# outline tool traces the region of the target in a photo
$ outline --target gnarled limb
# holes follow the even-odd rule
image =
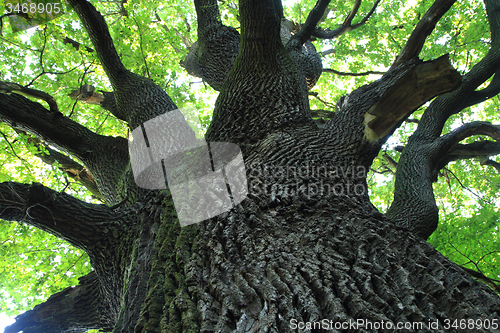
[[[486,140],[482,141],[478,141],[470,144],[459,144],[453,149],[447,155],[446,159],[450,161],[469,158],[481,158],[488,157],[500,154],[500,143]]]
[[[436,181],[438,172],[454,158],[460,158],[455,149],[461,140],[474,135],[487,135],[497,140],[500,139],[500,127],[484,122],[475,122],[464,125],[428,144],[415,144],[409,143],[404,149],[397,168],[394,201],[385,215],[406,227],[415,234],[426,240],[436,228],[438,223],[438,210],[433,194],[432,183]],[[470,155],[466,158],[474,157]]]
[[[378,153],[382,145],[402,122],[423,104],[437,95],[450,91],[460,84],[461,77],[449,62],[447,55],[432,61],[424,62],[417,60],[413,60],[401,66],[391,69],[383,75],[381,79],[374,82],[369,85],[356,90],[337,103],[338,110],[335,115],[324,127],[325,134],[335,140],[334,144],[349,147],[345,154],[349,154],[353,151],[364,151],[359,156],[358,164],[368,168]],[[345,135],[337,135],[344,131]],[[347,133],[347,129],[353,130]]]
[[[189,74],[203,79],[214,89],[220,91],[230,69],[231,69],[239,51],[240,43],[239,33],[234,28],[223,25],[220,19],[219,7],[216,0],[194,0],[197,15],[198,27],[198,41],[192,45],[190,52],[182,64],[186,69]]]
[[[447,154],[457,146],[459,142],[471,136],[478,135],[485,135],[490,137],[496,140],[500,140],[500,126],[496,125],[486,122],[478,122],[467,123],[447,134],[442,136],[435,141],[437,152],[440,156],[444,156]]]
[[[225,26],[221,22],[217,1],[211,0],[196,0],[195,5],[198,17],[198,40],[192,47],[190,52],[182,64],[191,75],[202,78],[216,90],[220,91],[239,52],[240,46],[239,34],[234,28]],[[287,48],[291,53],[299,68],[306,77],[309,90],[315,84],[321,74],[322,66],[320,57],[314,47],[308,39],[327,5],[329,1],[320,0],[312,11],[306,24],[302,30],[291,38],[289,30],[285,33],[290,36],[282,38],[283,44],[288,43]]]
[[[443,161],[447,161],[445,165],[450,162],[463,159],[478,158],[482,160],[486,159],[491,156],[494,156],[500,154],[500,142],[495,142],[487,140],[482,140],[467,144],[458,144],[453,148],[449,151],[443,159]],[[394,150],[401,152],[404,150],[404,146],[397,146]]]
[[[365,137],[371,142],[378,140],[385,141],[402,122],[419,107],[431,99],[436,96],[452,90],[461,82],[461,77],[449,62],[448,54],[438,59],[420,64],[415,67],[401,78],[397,83],[387,90],[378,102],[371,107],[369,111],[365,114]]]
[[[485,0],[492,38],[491,48],[487,55],[472,68],[464,77],[460,85],[450,93],[440,96],[434,100],[424,113],[415,132],[411,137],[401,156],[398,166],[395,185],[394,200],[386,215],[399,223],[407,226],[416,234],[425,239],[436,229],[438,221],[438,210],[434,198],[432,184],[436,179],[437,173],[449,160],[449,154],[451,149],[458,145],[459,141],[473,133],[486,134],[498,139],[497,128],[485,123],[474,123],[468,124],[440,138],[444,124],[450,116],[459,112],[470,105],[472,101],[480,101],[491,96],[491,93],[498,91],[496,77],[488,87],[478,92],[474,90],[500,70],[500,9],[495,1]]]
[[[381,0],[377,0],[374,4],[369,12],[365,15],[361,21],[353,25],[352,26],[352,21],[359,9],[362,0],[356,0],[352,10],[342,24],[336,29],[332,30],[328,30],[316,29],[312,34],[312,36],[323,39],[331,39],[336,38],[345,33],[353,30],[361,26],[367,22],[376,9]]]
[[[79,278],[80,284],[75,287],[70,287],[58,293],[53,295],[45,302],[36,306],[33,310],[30,310],[16,317],[16,322],[5,329],[5,333],[16,333],[20,331],[27,333],[72,333],[79,332],[83,333],[91,329],[101,329],[105,331],[110,331],[113,327],[105,308],[102,306],[99,286],[99,282],[95,273],[93,272],[85,276]]]
[[[86,203],[67,194],[57,192],[37,183],[27,184],[5,182],[0,184],[0,218],[7,221],[15,221],[24,222],[56,236],[83,250],[88,251],[105,238],[110,237],[106,233],[108,228],[116,217],[112,209],[104,205],[97,205]]]
[[[50,112],[59,113],[59,111],[56,100],[50,95],[42,91],[30,88],[24,87],[15,83],[0,81],[0,93],[10,94],[13,92],[44,100],[48,104],[50,108]]]
[[[495,73],[493,78],[490,83],[487,87],[480,90],[473,91],[465,102],[464,104],[464,108],[483,102],[490,98],[495,96],[500,93],[500,70]]]
[[[424,44],[426,39],[433,31],[437,23],[441,18],[451,7],[457,0],[436,0],[420,20],[403,48],[392,65],[392,67],[398,66],[400,64],[408,61],[412,59],[417,58]]]
[[[422,117],[419,125],[413,136],[423,142],[429,142],[434,140],[440,136],[445,123],[450,116],[459,112],[465,108],[472,105],[473,102],[481,102],[488,98],[492,97],[492,94],[499,91],[498,82],[498,78],[494,78],[488,87],[478,91],[476,89],[499,71],[500,67],[500,40],[499,36],[500,26],[500,10],[494,1],[486,0],[486,9],[488,16],[492,38],[491,48],[485,57],[480,61],[466,74],[463,77],[462,83],[452,92],[448,94],[440,96],[433,101]]]
[[[39,104],[16,94],[0,94],[0,120],[9,124],[12,128],[28,132],[36,136],[48,144],[56,146],[67,152],[81,161],[88,169],[95,180],[102,195],[109,204],[113,204],[122,200],[122,195],[126,195],[126,190],[118,190],[112,184],[125,176],[118,170],[124,170],[129,161],[127,140],[120,137],[109,137],[96,134],[79,124],[59,113],[52,113]]]
[[[324,13],[326,8],[330,2],[330,0],[318,0],[316,4],[311,11],[308,16],[305,23],[298,32],[294,36],[300,44],[304,44],[312,35],[317,25],[321,19]],[[360,3],[361,1],[356,2]]]
[[[118,118],[126,120],[132,130],[149,120],[166,112],[177,109],[176,105],[166,93],[152,81],[139,75],[132,73],[125,68],[113,44],[112,39],[105,21],[103,17],[89,1],[81,0],[68,0],[78,15],[89,35],[106,74],[112,85],[115,96],[117,109],[116,112]],[[143,99],[148,95],[151,99]]]

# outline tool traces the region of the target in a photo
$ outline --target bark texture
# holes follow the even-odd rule
[[[431,186],[437,170],[453,159],[477,155],[486,156],[498,150],[498,144],[460,145],[462,138],[483,133],[499,140],[498,127],[484,122],[473,123],[441,136],[442,124],[451,115],[472,102],[487,98],[498,88],[496,78],[484,92],[474,90],[497,71],[500,65],[495,37],[487,59],[462,78],[444,57],[426,63],[418,60],[419,45],[409,45],[383,78],[352,92],[321,128],[312,120],[307,93],[321,73],[321,62],[309,39],[312,35],[329,39],[365,24],[379,1],[358,24],[352,24],[361,2],[356,1],[353,9],[339,29],[328,31],[315,28],[329,1],[319,0],[301,30],[291,35],[279,0],[240,1],[241,32],[221,24],[216,0],[195,0],[199,26],[197,43],[185,63],[189,72],[200,76],[220,92],[205,141],[238,143],[243,155],[248,183],[248,198],[225,213],[193,225],[181,228],[170,189],[146,190],[135,185],[126,139],[96,135],[69,119],[17,95],[0,94],[0,120],[74,156],[88,170],[105,204],[91,205],[36,184],[0,183],[0,219],[25,222],[69,241],[89,254],[94,272],[80,279],[80,285],[63,291],[23,315],[6,332],[45,333],[82,332],[93,327],[116,333],[182,332],[293,332],[295,323],[327,321],[331,326],[316,326],[303,332],[392,332],[398,323],[420,324],[402,332],[459,332],[453,328],[444,329],[448,319],[499,320],[500,298],[432,248],[424,239],[435,229],[437,212]],[[121,62],[103,18],[88,1],[70,0],[88,33],[113,88],[99,103],[135,130],[148,121],[176,109],[170,97],[152,81],[127,71]],[[394,203],[387,214],[381,214],[369,201],[365,174],[384,142],[414,110],[438,95],[427,111],[399,161]],[[415,39],[421,43],[453,2],[438,0],[428,14],[434,21],[422,28],[417,27]],[[493,34],[497,33],[498,7],[486,1]],[[76,91],[75,98],[91,97],[95,91]],[[334,326],[363,320],[364,326]],[[368,323],[383,323],[387,326],[370,328]],[[475,329],[479,332],[499,332],[493,329]],[[439,324],[437,329],[429,326],[430,322]]]

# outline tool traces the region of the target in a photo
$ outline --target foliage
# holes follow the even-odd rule
[[[91,45],[74,12],[68,9],[65,15],[27,31],[13,32],[8,22],[4,22],[0,45],[0,80],[14,82],[47,92],[56,98],[60,111],[99,134],[127,137],[128,133],[123,123],[99,107],[76,102],[67,95],[84,84],[94,85],[98,90],[112,91]],[[125,65],[134,72],[150,78],[167,91],[179,107],[190,106],[198,110],[204,127],[209,123],[217,93],[198,79],[188,76],[180,65],[196,38],[196,19],[193,2],[186,0],[174,1],[130,0],[123,5],[119,2],[94,2],[98,9],[105,15],[117,49]],[[474,160],[465,160],[448,164],[435,185],[435,194],[440,210],[440,226],[428,241],[455,262],[480,271],[491,278],[500,279],[500,248],[498,243],[500,178],[497,171]],[[52,236],[17,223],[0,222],[0,311],[12,314],[31,308],[53,293],[76,283],[78,277],[88,272],[90,268],[86,255]],[[324,66],[341,72],[356,73],[387,70],[422,15],[433,2],[429,0],[383,1],[367,24],[334,40],[314,41],[315,47],[324,54]],[[421,54],[423,60],[434,59],[448,52],[455,68],[466,73],[488,50],[489,37],[484,7],[480,0],[461,1],[455,4],[428,39]],[[55,166],[46,166],[32,154],[38,151],[25,134],[15,132],[5,125],[0,123],[0,181],[37,182],[89,201],[95,201],[83,188],[68,178]],[[394,148],[404,145],[417,125],[405,122],[393,135],[375,161],[369,176],[370,194],[373,203],[383,211],[391,204],[394,184],[393,174],[396,169],[382,156],[387,155],[397,162],[400,154]],[[336,101],[356,88],[377,79],[380,75],[347,76],[324,73],[312,91],[317,94],[310,96],[311,109],[334,110]],[[499,123],[497,111],[500,102],[498,98],[468,109],[449,120],[446,131],[470,120],[486,120]],[[333,1],[320,26],[334,28],[343,21],[351,9],[354,1]],[[314,0],[284,1],[286,17],[296,23],[304,22]],[[239,28],[236,4],[230,0],[220,2],[223,23]],[[360,20],[371,8],[373,2],[363,1],[353,24]],[[411,117],[418,120],[422,114],[422,108]]]

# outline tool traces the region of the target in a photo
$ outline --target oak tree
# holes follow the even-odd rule
[[[347,4],[318,0],[299,23],[287,18],[280,0],[256,0],[224,3],[213,0],[194,0],[197,27],[195,43],[182,29],[163,20],[158,10],[132,16],[139,3],[118,2],[118,11],[107,20],[88,0],[68,0],[73,14],[89,36],[74,37],[76,23],[47,24],[37,31],[40,73],[30,82],[21,82],[26,73],[10,73],[0,83],[0,122],[43,162],[54,166],[87,190],[88,201],[41,184],[6,181],[0,184],[0,219],[28,224],[64,240],[87,254],[93,270],[79,279],[79,284],[56,293],[19,317],[5,332],[84,332],[90,329],[118,332],[230,332],[349,331],[354,332],[391,331],[400,323],[408,332],[458,331],[464,327],[479,332],[499,331],[500,301],[496,292],[473,278],[471,274],[495,286],[494,281],[475,271],[469,272],[446,258],[426,241],[437,228],[439,217],[433,186],[441,170],[454,161],[481,157],[486,164],[497,165],[490,157],[499,153],[500,127],[482,119],[472,119],[451,130],[447,122],[471,107],[495,97],[500,91],[500,6],[495,0],[485,0],[479,12],[490,32],[478,38],[487,51],[469,68],[455,69],[439,43],[425,44],[435,29],[457,5],[454,0],[437,0],[413,18],[413,24],[386,28],[401,31],[405,37],[396,57],[382,59],[388,66],[378,78],[344,94],[329,110],[311,109],[310,97],[328,105],[314,89],[318,80],[333,80],[329,74],[348,74],[323,65],[327,53],[342,53],[342,46],[320,52],[314,47],[368,27],[378,14],[380,0],[368,4],[357,0],[346,10]],[[170,149],[179,140],[195,140],[198,130],[185,124],[171,124],[184,94],[172,88],[178,75],[170,72],[166,89],[159,69],[168,59],[146,49],[150,44],[174,53],[189,49],[181,63],[185,70],[219,92],[211,118],[205,117],[204,141],[210,144],[210,170],[200,170],[195,158],[204,149],[192,149],[174,166],[189,175],[223,170],[234,207],[228,210],[215,185],[202,188],[204,195],[193,209],[206,206],[222,213],[181,228],[182,217],[188,215],[174,202],[177,183],[165,180],[168,161],[155,160],[158,173],[138,176],[136,142],[144,140],[143,150]],[[419,120],[403,147],[396,168],[393,201],[384,214],[371,203],[366,175],[386,143],[403,124],[420,111]],[[97,57],[85,67],[78,82],[64,82],[58,75],[75,69],[60,70],[44,49],[62,47]],[[246,174],[236,180],[218,159],[217,143],[231,143],[239,147]],[[113,119],[110,125],[96,125],[73,111],[83,102]],[[145,30],[152,21],[179,39],[179,44],[148,37]],[[101,70],[109,83],[109,89],[97,89],[98,78],[91,84],[83,78]],[[52,78],[71,95],[43,88],[41,77]],[[152,124],[159,124],[172,138],[148,136]],[[128,29],[112,18],[125,19],[130,15],[136,27]],[[181,14],[183,28],[190,31],[192,13]],[[244,201],[235,200],[239,186],[245,185]],[[419,59],[424,49],[435,50],[434,57]],[[130,39],[132,29],[137,29],[139,39]],[[370,46],[365,48],[368,63],[370,58]],[[384,43],[379,44],[378,53],[384,53]],[[473,142],[466,141],[477,136],[484,138]],[[10,50],[4,57],[16,58]],[[367,34],[377,38],[376,29]]]

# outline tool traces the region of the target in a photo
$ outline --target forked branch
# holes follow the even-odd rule
[[[362,20],[357,23],[353,25],[352,21],[359,9],[362,0],[356,0],[353,8],[344,21],[339,27],[333,30],[328,30],[316,29],[312,34],[312,36],[323,39],[331,39],[336,38],[345,33],[353,30],[365,24],[371,16],[375,11],[377,7],[381,0],[376,0],[370,11],[364,16]]]
[[[15,83],[9,82],[0,81],[0,93],[10,94],[14,92],[23,95],[43,100],[49,105],[51,112],[55,113],[59,113],[58,105],[54,97],[49,94],[42,91],[30,88],[27,88]]]
[[[420,20],[411,35],[407,42],[394,62],[392,66],[393,67],[417,57],[420,53],[427,37],[432,33],[437,23],[441,18],[451,7],[457,0],[436,0],[433,4]]]
[[[298,39],[300,45],[304,44],[311,37],[315,30],[316,26],[321,19],[327,7],[331,0],[318,0],[316,4],[309,14],[307,18],[305,23],[294,37]],[[360,0],[355,3],[361,2]]]
[[[115,48],[106,23],[103,17],[88,0],[68,0],[69,3],[74,9],[88,33],[97,53],[99,59],[105,71],[113,86],[119,86],[122,80],[126,80],[128,72],[124,66]]]
[[[468,154],[469,154],[468,158],[479,156],[474,154],[482,153],[484,157],[488,151],[493,152],[498,149],[498,145],[492,145],[493,143],[488,144],[479,142],[465,146],[463,145],[457,150],[460,141],[475,135],[486,135],[498,141],[500,140],[500,126],[485,122],[473,122],[464,125],[449,133],[437,139],[435,143],[436,145],[437,168],[440,169],[450,162],[452,158],[457,159],[460,157],[464,158]]]

